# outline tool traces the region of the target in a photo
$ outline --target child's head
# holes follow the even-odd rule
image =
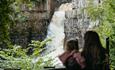
[[[78,40],[77,39],[74,39],[67,41],[66,46],[66,50],[72,51],[73,50],[79,50],[78,44]]]

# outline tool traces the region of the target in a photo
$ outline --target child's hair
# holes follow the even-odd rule
[[[66,50],[72,51],[73,50],[79,50],[78,43],[78,39],[72,39],[68,41],[67,40],[66,46]]]

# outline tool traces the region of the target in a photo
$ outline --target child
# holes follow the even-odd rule
[[[77,39],[73,40],[75,39],[67,41],[66,46],[66,50],[63,54],[59,56],[59,58],[66,68],[68,70],[77,70],[75,69],[80,70],[85,68],[85,63],[84,65],[85,60],[81,55],[81,53],[79,51],[78,44],[78,40]]]

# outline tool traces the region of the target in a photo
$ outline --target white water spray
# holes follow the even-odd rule
[[[52,40],[49,44],[48,42],[46,49],[47,49],[45,52],[45,56],[46,54],[48,58],[49,57],[53,59],[53,64],[54,66],[58,66],[62,65],[57,56],[63,53],[64,52],[63,48],[63,44],[64,40],[63,42],[65,36],[64,33],[64,28],[65,16],[65,12],[71,10],[72,10],[72,4],[70,3],[65,3],[67,4],[62,4],[59,9],[58,11],[55,11],[50,24],[48,28],[48,31],[47,38],[50,37],[52,38]]]

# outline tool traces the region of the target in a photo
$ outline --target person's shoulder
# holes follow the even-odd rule
[[[74,57],[81,57],[81,52],[74,52]]]
[[[65,52],[58,56],[58,57],[64,65],[64,63],[65,63],[67,59],[71,56],[71,52],[69,51],[65,51]]]

